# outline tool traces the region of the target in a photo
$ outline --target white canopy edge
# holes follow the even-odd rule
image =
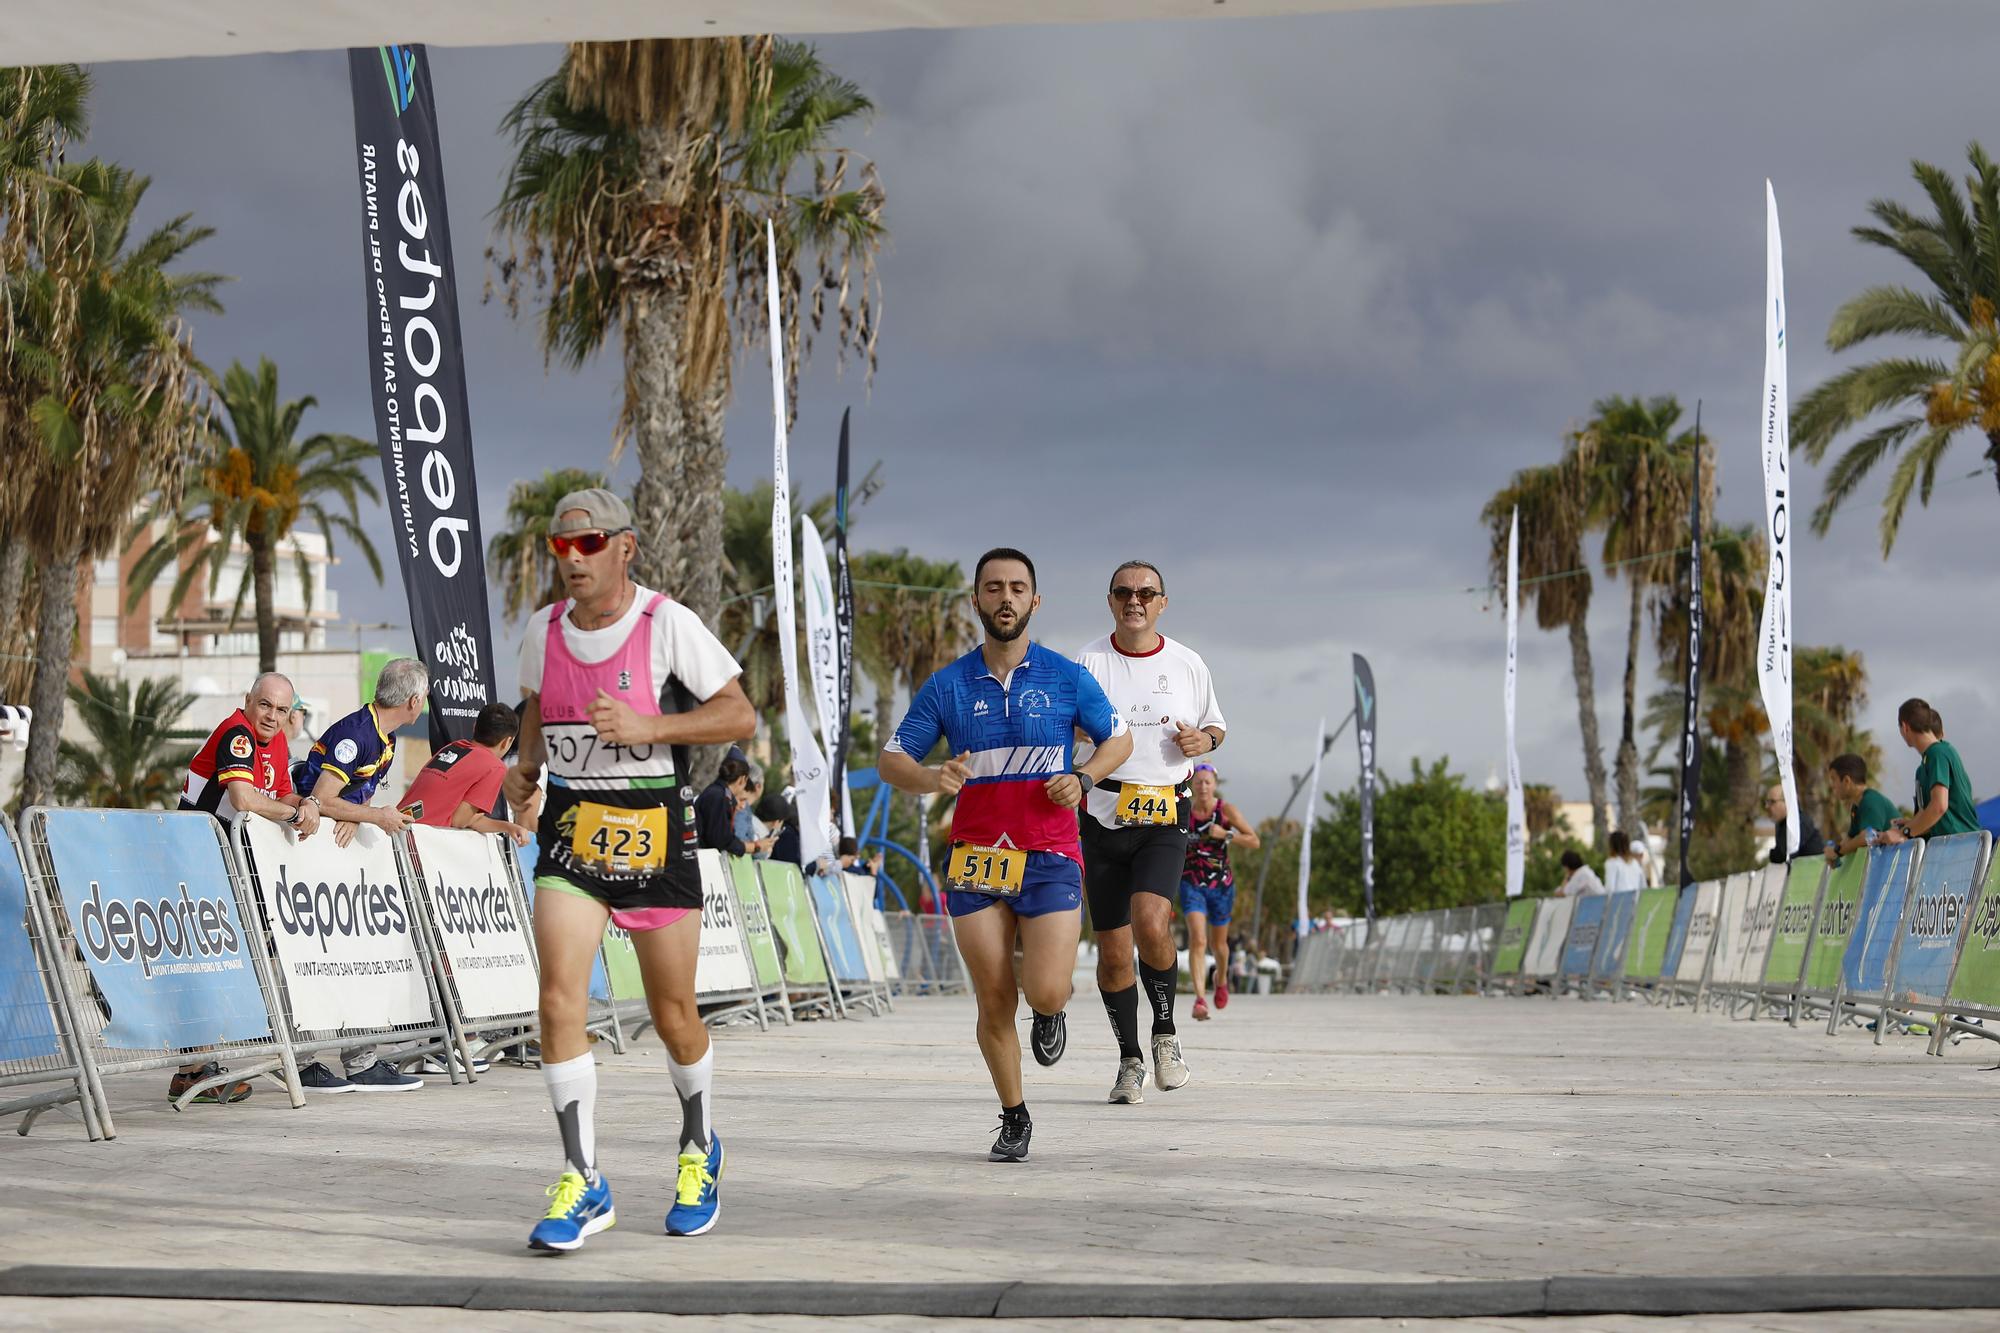
[[[114,61],[343,48],[395,42],[457,47],[767,32],[801,35],[890,29],[1245,17],[1457,3],[1491,3],[1495,0],[692,0],[421,0],[399,5],[372,0],[11,0],[0,40],[0,65]]]

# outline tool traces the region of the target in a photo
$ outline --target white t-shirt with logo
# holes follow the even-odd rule
[[[664,690],[670,677],[678,679],[698,701],[707,701],[741,673],[742,668],[695,612],[669,597],[653,615],[650,656],[655,688]],[[570,603],[565,601],[538,610],[529,619],[519,658],[519,681],[522,691],[539,693],[543,676],[549,618],[562,614],[561,629],[568,652],[582,663],[599,663],[612,657],[625,642],[656,593],[640,585],[627,612],[612,624],[593,630],[580,630],[565,613]]]
[[[1116,785],[1127,782],[1175,787],[1187,780],[1196,761],[1183,755],[1175,739],[1179,724],[1227,729],[1216,701],[1211,676],[1200,655],[1162,634],[1158,648],[1146,655],[1127,655],[1108,635],[1085,646],[1075,659],[1096,679],[1133,735],[1133,752],[1119,769],[1088,798],[1088,812],[1107,828],[1115,828]]]

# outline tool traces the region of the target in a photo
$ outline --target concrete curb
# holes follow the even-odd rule
[[[891,1283],[760,1281],[633,1282],[47,1265],[0,1267],[0,1297],[75,1297],[301,1303],[589,1313],[626,1312],[671,1315],[762,1315],[1211,1319],[1326,1318],[1460,1318],[1555,1315],[1696,1315],[1849,1310],[2000,1309],[2000,1275],[1901,1275],[1555,1278],[1486,1281],[1225,1284]]]

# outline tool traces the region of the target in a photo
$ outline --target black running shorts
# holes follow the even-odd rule
[[[1179,827],[1149,827],[1105,828],[1096,818],[1084,813],[1080,819],[1086,897],[1093,931],[1115,930],[1130,925],[1132,894],[1151,893],[1173,902],[1177,894],[1190,838],[1187,829]]]

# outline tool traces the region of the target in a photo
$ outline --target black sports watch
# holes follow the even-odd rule
[[[1220,748],[1222,741],[1215,733],[1204,729],[1203,734],[1207,736],[1212,744],[1209,753],[1213,753]]]
[[[1086,795],[1096,788],[1096,781],[1086,772],[1079,767],[1071,771],[1073,776],[1077,777],[1082,785],[1082,794]]]

